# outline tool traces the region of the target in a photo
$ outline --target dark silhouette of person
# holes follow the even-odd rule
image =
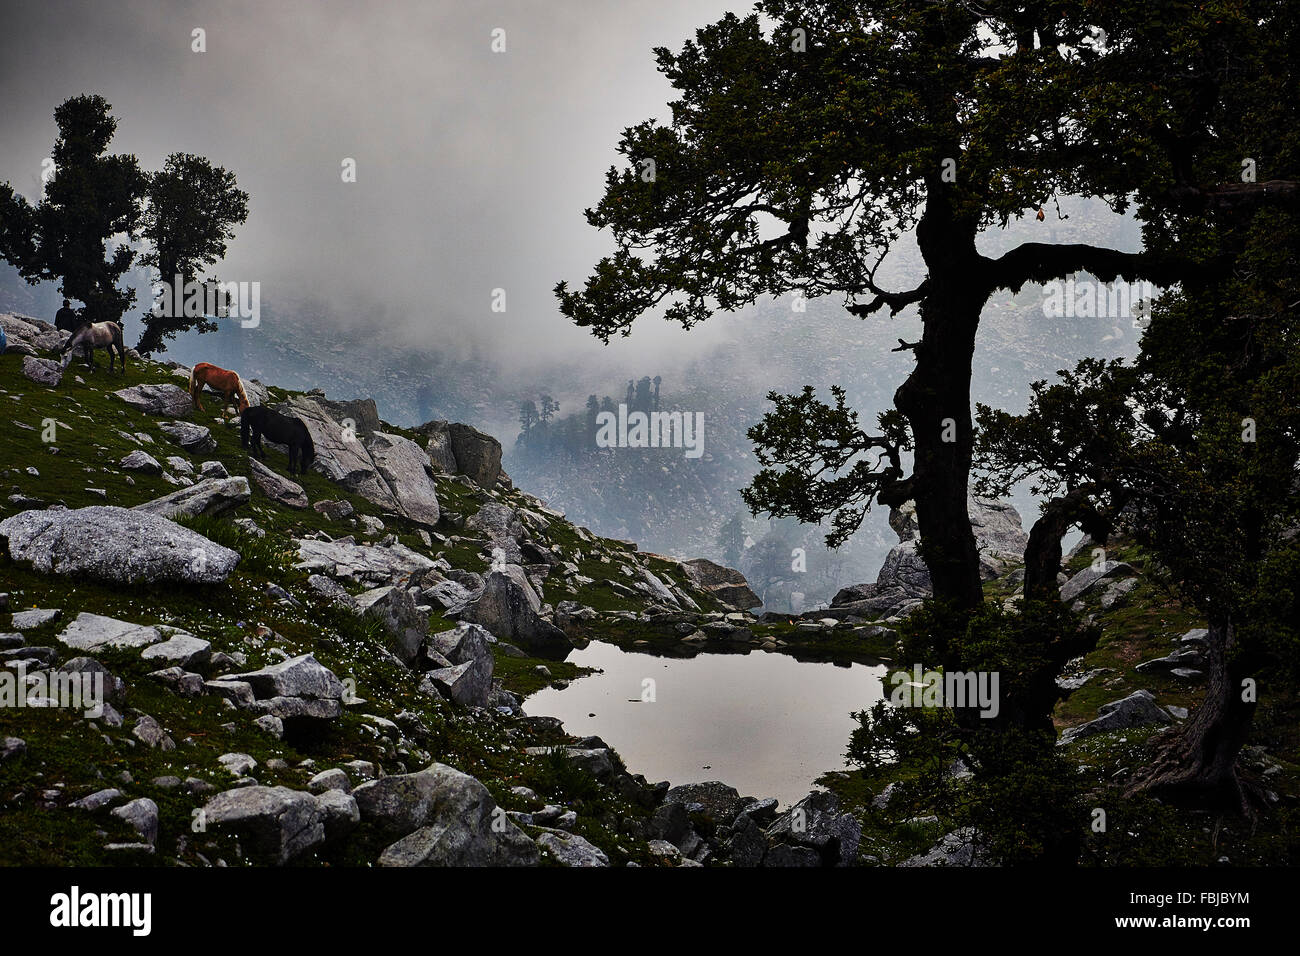
[[[62,301],[62,307],[57,312],[55,318],[55,327],[59,330],[72,333],[82,324],[82,320],[78,313],[70,307],[69,299],[65,298]]]

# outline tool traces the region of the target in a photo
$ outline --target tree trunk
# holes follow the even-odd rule
[[[916,367],[895,393],[895,405],[909,422],[914,442],[914,460],[912,480],[922,555],[929,570],[935,598],[959,609],[976,608],[983,600],[976,544],[967,509],[968,486],[973,450],[973,429],[970,412],[970,387],[973,355],[980,314],[987,292],[981,276],[974,226],[956,220],[940,190],[932,192],[916,233],[928,270],[928,292],[920,307],[923,326],[922,341],[915,347]]]
[[[1167,797],[1208,803],[1252,815],[1250,803],[1236,767],[1237,758],[1248,734],[1256,705],[1253,699],[1244,701],[1243,681],[1253,676],[1246,660],[1230,657],[1236,643],[1231,622],[1211,619],[1207,644],[1209,678],[1205,698],[1185,724],[1165,738],[1148,769],[1129,787],[1129,794],[1144,792]]]

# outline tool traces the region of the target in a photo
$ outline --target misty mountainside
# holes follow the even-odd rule
[[[466,422],[500,440],[507,473],[601,535],[636,540],[648,549],[680,558],[701,556],[740,567],[771,609],[794,612],[824,604],[840,588],[872,579],[894,542],[885,513],[872,513],[851,540],[833,554],[823,547],[826,528],[750,516],[738,493],[759,468],[746,433],[770,407],[766,394],[842,385],[864,424],[892,405],[892,395],[911,367],[911,353],[891,351],[900,339],[913,341],[920,332],[914,308],[892,318],[856,319],[831,299],[765,301],[734,316],[716,315],[722,339],[695,350],[649,357],[640,365],[619,352],[598,361],[518,356],[505,329],[498,338],[438,340],[436,312],[417,341],[389,329],[385,314],[336,316],[325,302],[278,303],[267,293],[256,329],[229,322],[210,334],[184,333],[166,355],[184,363],[206,361],[238,371],[242,377],[304,391],[326,382],[331,396],[372,396],[383,419],[406,427],[435,419]],[[1045,315],[1046,290],[1031,286],[985,308],[974,366],[972,400],[1014,412],[1023,411],[1032,381],[1051,377],[1083,355],[1111,358],[1135,355],[1139,330],[1130,316]],[[662,410],[703,414],[703,456],[687,459],[682,449],[617,448],[598,455],[533,454],[519,439],[519,406],[547,395],[559,404],[554,418],[584,417],[588,395],[624,402],[626,385],[646,377],[658,377]],[[1026,237],[1061,241],[1120,242],[1133,239],[1131,222],[1117,219],[1098,203],[1073,203],[1062,219],[1012,224],[1005,241]],[[0,264],[0,309],[34,313],[13,303],[56,302],[48,288],[26,286],[7,264]],[[881,279],[901,289],[919,280],[918,261],[903,250]],[[724,525],[738,517],[745,527],[740,557],[729,562],[719,539]],[[1035,499],[1023,488],[1011,500],[1029,522],[1036,510]],[[135,322],[128,314],[127,342]]]

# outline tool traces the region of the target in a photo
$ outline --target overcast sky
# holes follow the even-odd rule
[[[120,123],[113,151],[136,153],[145,169],[157,169],[171,151],[196,152],[233,171],[250,197],[250,214],[216,273],[224,280],[261,281],[263,303],[279,307],[313,298],[331,303],[344,321],[380,324],[424,346],[449,345],[470,332],[535,358],[600,348],[591,337],[558,314],[551,288],[561,278],[578,285],[611,241],[587,225],[581,211],[598,200],[620,130],[650,116],[666,117],[670,88],[654,67],[652,47],[679,44],[727,10],[749,11],[743,0],[579,0],[319,2],[83,2],[6,0],[0,22],[0,178],[35,199],[42,165],[56,134],[52,110],[68,96],[90,92],[105,95]],[[649,318],[619,351],[700,346],[717,331],[684,332]],[[492,289],[506,289],[507,313],[490,312]],[[342,182],[341,162],[356,159],[357,183]],[[505,29],[506,53],[491,52],[492,30]],[[191,51],[195,28],[206,31],[206,52]]]

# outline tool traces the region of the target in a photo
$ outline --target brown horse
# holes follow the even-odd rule
[[[235,372],[218,367],[209,363],[200,362],[193,367],[189,381],[189,389],[193,406],[205,412],[199,397],[205,385],[222,395],[224,399],[224,404],[232,404],[238,398],[237,408],[241,413],[249,407],[250,403],[239,375]]]
[[[123,342],[123,328],[119,323],[108,321],[96,323],[85,323],[75,330],[61,350],[64,354],[63,365],[65,369],[70,364],[74,349],[82,348],[87,362],[94,368],[93,351],[98,348],[105,348],[110,356],[110,373],[113,369],[115,357],[120,356],[123,375],[125,374],[126,354]]]

